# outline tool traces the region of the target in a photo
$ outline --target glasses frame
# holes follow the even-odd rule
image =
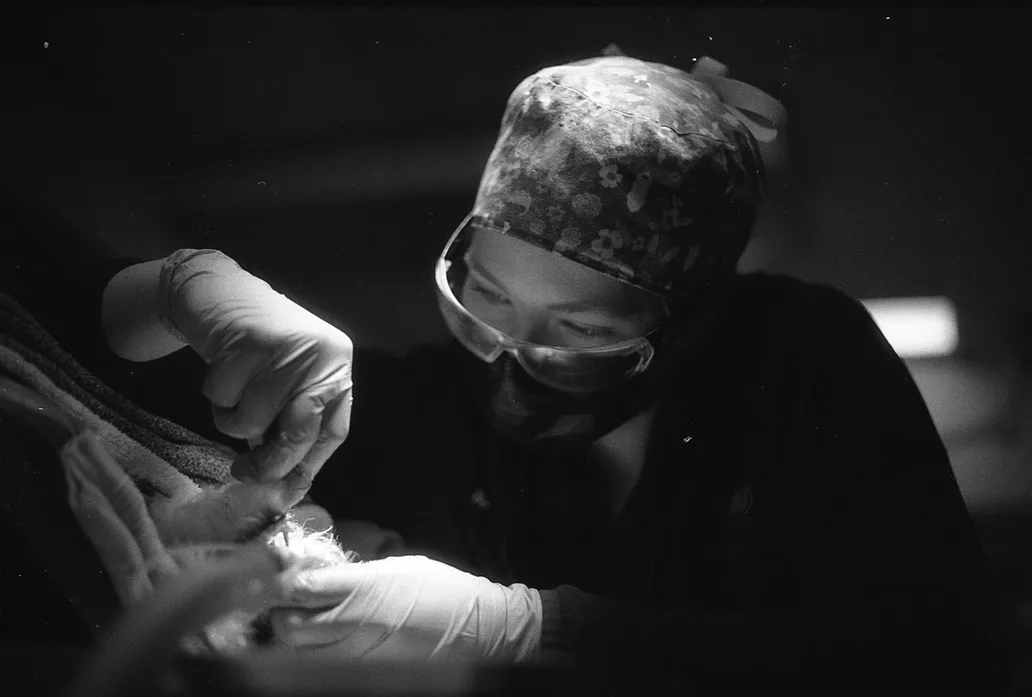
[[[445,321],[455,338],[479,358],[488,363],[492,363],[505,353],[512,355],[527,372],[537,378],[535,364],[551,362],[561,364],[573,362],[582,357],[588,357],[596,359],[621,358],[637,353],[639,357],[638,363],[623,376],[626,380],[646,370],[654,357],[655,349],[650,338],[663,327],[663,323],[641,336],[615,343],[596,347],[578,348],[539,344],[516,339],[488,324],[468,311],[458,299],[448,277],[454,263],[454,246],[460,236],[469,230],[473,215],[469,214],[459,225],[449,239],[435,265],[435,284],[443,315],[449,309],[458,312],[462,319],[473,326],[477,331],[491,339],[492,348],[489,352],[462,337],[462,333],[456,330],[445,315]],[[485,230],[493,229],[485,226]]]

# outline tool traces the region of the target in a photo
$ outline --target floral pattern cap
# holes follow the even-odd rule
[[[507,102],[498,139],[486,165],[470,217],[470,225],[511,235],[625,282],[670,299],[690,299],[712,279],[733,273],[749,237],[765,181],[759,146],[737,110],[725,104],[711,86],[679,69],[622,56],[595,58],[541,70],[520,83]]]

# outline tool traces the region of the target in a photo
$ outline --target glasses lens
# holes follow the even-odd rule
[[[652,359],[653,346],[644,338],[607,349],[570,349],[537,345],[514,340],[469,313],[461,304],[460,299],[467,272],[464,258],[470,239],[469,228],[464,224],[449,243],[436,268],[436,291],[442,316],[453,335],[469,350],[484,361],[493,362],[504,350],[513,353],[527,373],[543,384],[561,390],[576,392],[597,391],[614,386],[644,370]]]
[[[501,353],[502,347],[501,337],[495,332],[464,310],[453,297],[451,297],[438,286],[438,303],[442,316],[451,332],[466,348],[485,361],[492,361]]]
[[[570,351],[556,351],[546,348],[524,348],[518,351],[517,358],[526,371],[541,383],[557,389],[576,392],[585,392],[603,390],[620,384],[643,370],[652,359],[652,346],[644,340],[640,345],[620,353],[589,353]]]

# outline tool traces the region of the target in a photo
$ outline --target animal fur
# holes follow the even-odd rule
[[[148,503],[148,509],[162,540],[180,570],[199,569],[239,549],[242,544],[256,542],[277,548],[286,553],[292,564],[291,571],[330,566],[353,561],[357,555],[345,551],[330,530],[320,531],[308,527],[291,511],[283,512],[283,483],[277,482],[267,483],[245,480],[203,489],[192,497],[175,500],[153,495]],[[274,640],[264,612],[236,610],[207,625],[201,633],[204,646],[216,652],[237,652]],[[195,639],[187,645],[200,651],[201,645]]]
[[[180,571],[197,571],[238,551],[246,544],[262,544],[277,548],[290,563],[290,571],[330,566],[354,561],[355,555],[345,551],[330,530],[314,530],[284,505],[285,485],[282,481],[269,483],[250,480],[235,480],[223,485],[205,487],[191,496],[171,499],[157,495],[148,496],[148,510],[162,541]],[[272,641],[271,628],[265,620],[265,611],[234,610],[206,626],[200,635],[206,648],[218,652],[234,652]],[[200,651],[201,645],[195,639],[188,645]]]
[[[223,560],[229,564],[227,573],[246,574],[249,566],[230,563],[264,545],[287,548],[290,564],[299,568],[343,563],[352,559],[328,533],[310,530],[288,510],[299,497],[289,481],[269,484],[232,478],[233,451],[145,411],[103,383],[72,357],[26,309],[5,293],[0,293],[0,419],[10,419],[28,436],[53,445],[64,469],[70,506],[104,564],[130,619],[150,597],[157,603],[174,597],[178,587],[210,569],[212,585],[191,585],[199,604],[192,606],[201,625],[218,616],[205,633],[207,650],[226,650],[252,644],[260,638],[261,608],[226,615],[216,597]],[[185,625],[176,622],[160,627],[142,626],[161,640],[161,632]],[[245,586],[249,580],[241,576],[234,579]],[[172,616],[178,606],[169,600]]]
[[[99,519],[118,520],[143,551],[144,574],[119,592],[124,604],[136,601],[134,588],[175,589],[178,573],[199,572],[255,543],[280,548],[296,569],[315,568],[353,561],[356,556],[345,551],[329,531],[312,530],[285,508],[283,484],[236,480],[222,485],[202,487],[170,497],[133,481],[111,454],[102,439],[51,400],[22,383],[0,376],[0,418],[10,418],[23,425],[27,432],[52,444],[61,455],[69,487],[69,501],[81,524],[96,524]],[[263,628],[264,611],[234,610],[210,623],[186,645],[194,650],[229,652],[246,649],[271,638]],[[97,527],[94,545],[112,538],[110,531]],[[198,617],[210,616],[210,607],[200,603]],[[102,558],[111,551],[98,547]]]
[[[287,552],[291,572],[331,566],[354,561],[355,555],[343,549],[330,531],[315,531],[305,527],[290,514],[281,523],[262,533],[262,541],[266,544]],[[184,639],[184,648],[192,652],[211,651],[224,654],[236,653],[274,641],[266,610],[235,609],[204,626],[200,632]],[[239,545],[191,544],[170,548],[171,555],[181,570],[198,570],[238,551]]]

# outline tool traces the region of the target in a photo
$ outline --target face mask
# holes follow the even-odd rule
[[[506,439],[532,449],[584,447],[597,440],[652,405],[659,394],[657,380],[644,380],[644,374],[629,381],[619,389],[585,394],[571,394],[548,387],[531,378],[511,355],[504,354],[491,364],[485,363],[469,354],[469,383],[478,409],[494,432]]]
[[[679,377],[692,372],[693,366],[699,364],[699,353],[707,339],[715,330],[715,320],[723,303],[722,294],[717,294],[694,312],[682,317],[656,350],[654,359],[648,369],[616,388],[606,391],[577,394],[560,391],[542,384],[527,374],[514,357],[506,352],[492,363],[486,363],[467,351],[462,350],[467,366],[467,381],[478,409],[494,432],[511,441],[532,449],[577,448],[587,446],[654,405],[670,385],[680,382]]]

